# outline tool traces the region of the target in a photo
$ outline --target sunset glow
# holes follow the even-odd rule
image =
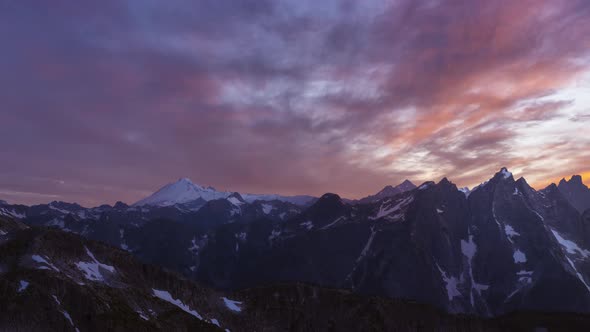
[[[457,1],[370,0],[366,1],[297,1],[247,0],[238,2],[221,0],[147,2],[108,0],[87,4],[62,0],[31,4],[21,0],[0,3],[0,34],[2,41],[0,91],[1,109],[0,198],[19,203],[35,203],[62,200],[94,205],[120,200],[132,203],[181,176],[223,190],[257,193],[320,195],[331,191],[348,198],[359,198],[409,178],[415,183],[447,177],[459,186],[476,186],[505,166],[538,188],[578,173],[590,184],[590,26],[590,2],[585,0]]]

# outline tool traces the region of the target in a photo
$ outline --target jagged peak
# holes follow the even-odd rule
[[[576,183],[577,184],[581,184],[583,183],[582,178],[582,176],[580,175],[572,175],[572,176],[569,181],[570,182]]]
[[[547,186],[544,190],[545,191],[554,191],[558,190],[558,188],[556,184],[555,183],[551,183],[551,184]]]
[[[564,178],[562,178],[559,182],[559,186],[571,185],[580,186],[585,186],[584,182],[583,184],[583,179],[581,175],[572,175],[569,180],[567,180]]]
[[[500,176],[504,179],[508,179],[512,178],[512,180],[514,180],[513,175],[509,170],[508,172],[508,168],[504,167],[502,167],[499,172],[495,174],[495,178],[496,176]]]
[[[402,183],[396,186],[398,188],[405,189],[410,188],[408,189],[412,189],[416,188],[416,185],[414,183],[407,179],[405,179]]]
[[[519,184],[525,185],[530,187],[530,186],[524,177],[520,177],[515,181]]]
[[[401,192],[407,191],[416,188],[416,187],[411,181],[406,179],[401,183],[395,186],[391,185],[386,185],[377,195],[381,193],[385,193],[394,190],[398,190]]]
[[[378,194],[384,192],[389,191],[394,189],[395,188],[391,185],[386,185],[382,190],[378,192]]]
[[[439,182],[439,184],[445,184],[445,185],[449,184],[453,184],[447,177],[443,177]]]

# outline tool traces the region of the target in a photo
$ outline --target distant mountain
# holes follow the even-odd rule
[[[177,182],[168,184],[163,187],[153,194],[137,202],[132,205],[138,207],[147,205],[164,207],[168,206],[184,204],[191,204],[195,206],[199,206],[208,201],[225,198],[229,197],[233,193],[229,192],[221,192],[212,187],[203,187],[193,183],[189,178],[180,178]],[[269,195],[247,194],[240,194],[247,202],[253,202],[257,200],[266,201],[278,200],[304,206],[309,204],[316,199],[311,196],[291,196]]]
[[[371,195],[358,200],[354,203],[369,203],[374,202],[387,197],[391,197],[397,195],[401,193],[415,189],[416,187],[411,181],[407,180],[398,185],[394,187],[390,185],[385,187],[375,195]]]
[[[211,187],[205,188],[195,184],[190,179],[184,178],[180,178],[177,182],[168,184],[163,187],[150,196],[135,203],[134,206],[141,206],[145,205],[158,206],[167,206],[186,203],[199,200],[203,202],[215,199],[225,198],[230,194],[223,192],[219,192]]]
[[[581,213],[590,208],[590,189],[584,184],[580,175],[574,175],[568,180],[563,179],[559,182],[558,187],[561,192],[576,209]]]

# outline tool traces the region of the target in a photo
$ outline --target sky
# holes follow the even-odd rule
[[[91,206],[120,200],[131,204],[177,178],[190,177],[195,183],[238,192],[320,195],[331,191],[348,198],[359,198],[406,179],[419,183],[447,177],[459,186],[477,186],[504,166],[538,188],[573,174],[581,174],[590,185],[590,25],[590,0],[460,0],[438,1],[392,0],[197,0],[101,0],[56,0],[52,1],[0,0],[0,199],[27,204],[64,200]]]

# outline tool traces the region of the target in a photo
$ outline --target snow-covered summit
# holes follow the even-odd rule
[[[210,186],[204,187],[194,183],[189,178],[182,178],[177,181],[166,185],[150,196],[135,203],[134,206],[141,206],[145,205],[156,206],[169,206],[191,202],[201,199],[204,201],[209,201],[217,199],[231,198],[232,192],[217,191],[216,189]],[[298,205],[307,205],[316,200],[310,196],[283,196],[272,194],[268,195],[250,194],[246,194],[238,193],[244,201],[250,203],[257,200],[264,201],[268,201],[277,200],[292,203]]]
[[[186,203],[200,199],[206,201],[228,197],[230,193],[224,192],[219,192],[210,187],[206,188],[193,183],[189,178],[181,178],[176,182],[168,184],[160,189],[158,191],[146,198],[141,200],[134,204],[136,206],[150,205],[155,206],[167,206]]]

